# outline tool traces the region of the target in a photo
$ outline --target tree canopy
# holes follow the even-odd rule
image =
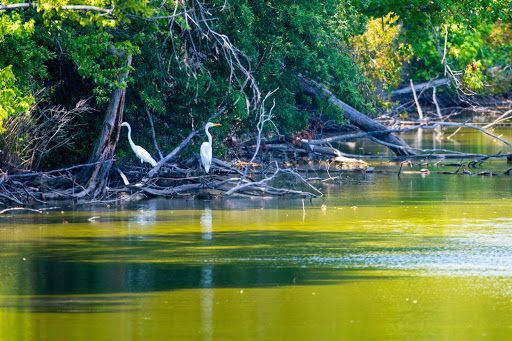
[[[216,0],[206,3],[196,0],[165,1],[109,0],[43,0],[27,3],[9,0],[0,5],[0,122],[17,119],[20,123],[41,124],[50,117],[44,113],[59,107],[71,110],[82,100],[87,100],[90,110],[76,115],[64,126],[56,122],[48,126],[50,138],[56,130],[68,142],[60,144],[54,137],[40,150],[19,147],[33,143],[34,137],[28,132],[8,147],[13,151],[9,160],[32,167],[35,156],[42,161],[37,164],[45,168],[84,162],[90,154],[111,95],[117,89],[126,89],[125,120],[132,123],[134,138],[151,145],[151,125],[157,133],[157,142],[166,153],[182,141],[190,131],[199,127],[222,106],[226,107],[221,119],[225,124],[217,132],[222,136],[243,133],[255,125],[257,107],[266,93],[276,90],[275,125],[278,130],[288,132],[303,130],[310,117],[312,107],[336,120],[342,120],[342,113],[320,99],[311,97],[301,89],[299,77],[303,76],[325,84],[334,95],[363,112],[373,113],[382,102],[374,100],[377,89],[385,92],[395,89],[405,73],[414,80],[427,80],[449,72],[460,81],[460,87],[475,92],[505,91],[509,85],[512,50],[511,1],[422,1],[371,0],[354,2],[342,0]],[[486,86],[491,67],[500,67],[501,86]],[[127,139],[122,139],[117,154],[122,157],[129,149]],[[129,65],[119,55],[131,55],[133,59]],[[118,77],[129,71],[127,79]]]

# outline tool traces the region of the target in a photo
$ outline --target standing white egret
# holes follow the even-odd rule
[[[141,166],[143,165],[143,161],[149,163],[154,167],[157,163],[148,152],[143,148],[141,146],[135,145],[131,137],[131,127],[128,122],[123,122],[120,127],[125,126],[128,128],[128,139],[131,147],[133,151],[136,155],[141,161]]]
[[[211,127],[216,126],[220,126],[221,124],[216,123],[208,122],[205,127],[205,131],[207,136],[208,136],[208,142],[203,142],[201,146],[200,151],[201,163],[205,171],[205,174],[209,172],[212,161],[212,137],[208,130]]]

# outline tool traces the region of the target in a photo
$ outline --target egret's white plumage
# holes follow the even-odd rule
[[[203,142],[200,148],[200,151],[201,163],[206,173],[208,173],[209,172],[212,161],[213,154],[212,151],[212,137],[208,129],[211,127],[215,126],[219,126],[222,124],[208,122],[205,127],[205,131],[208,138],[208,142]]]
[[[141,146],[135,145],[131,137],[131,127],[128,122],[124,122],[120,125],[122,126],[126,126],[128,129],[128,139],[131,147],[133,151],[136,155],[141,161],[141,165],[145,162],[149,163],[154,167],[157,163],[147,151],[143,148]]]

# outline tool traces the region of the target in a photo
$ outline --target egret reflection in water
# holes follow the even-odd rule
[[[214,270],[213,264],[207,264],[202,267],[201,272],[200,287],[202,288],[201,293],[201,320],[202,332],[204,336],[204,340],[211,340],[213,333],[213,316],[214,294],[213,288],[214,286],[213,278]],[[201,239],[206,242],[205,247],[210,245],[210,242],[213,238],[213,227],[212,210],[208,207],[206,207],[200,217],[201,233]]]

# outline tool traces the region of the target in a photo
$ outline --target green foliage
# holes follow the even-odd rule
[[[5,36],[11,36],[16,39],[26,37],[32,35],[34,32],[34,26],[35,20],[31,19],[25,22],[24,21],[19,13],[14,12],[7,14],[2,14],[0,17],[0,44],[5,40]]]
[[[390,11],[395,12],[402,18],[406,40],[411,46],[414,57],[411,61],[411,72],[416,81],[425,81],[444,74],[443,55],[450,68],[458,74],[462,74],[468,65],[474,61],[481,61],[481,70],[485,71],[486,69],[500,64],[499,60],[510,59],[510,50],[506,51],[491,42],[496,39],[496,23],[503,23],[497,26],[510,27],[511,22],[510,11],[512,7],[512,0],[481,0],[477,1],[459,0],[442,1],[414,0],[405,3],[395,0],[378,0],[373,3],[383,16]],[[446,37],[446,53],[444,53],[445,35]],[[477,85],[470,82],[466,84]]]
[[[0,69],[0,132],[3,132],[3,121],[9,116],[21,113],[27,113],[34,101],[32,95],[24,96],[15,83],[15,77],[12,71],[12,66]]]
[[[225,20],[219,20],[219,30],[229,35],[234,43],[247,54],[252,62],[253,71],[264,94],[279,87],[278,98],[274,112],[278,123],[284,131],[303,129],[309,117],[303,112],[297,111],[296,104],[301,92],[298,78],[299,74],[328,83],[331,91],[356,107],[362,108],[361,99],[355,86],[360,81],[351,60],[340,50],[345,38],[364,30],[364,19],[350,3],[335,1],[281,1],[242,0],[231,2],[232,6],[221,14],[226,15]],[[329,110],[333,115],[335,111]]]
[[[31,94],[24,95],[23,90],[23,86],[16,82],[16,78],[13,72],[13,65],[8,61],[21,60],[25,69],[33,65],[30,61],[33,53],[37,53],[34,45],[26,49],[27,45],[23,44],[34,31],[34,20],[32,19],[26,22],[23,21],[20,14],[15,12],[8,15],[4,15],[0,16],[0,133],[4,131],[3,122],[6,118],[12,115],[28,112],[34,100]],[[9,54],[2,48],[14,41],[13,47],[18,50],[14,58],[10,58]],[[24,55],[18,52],[26,52]]]
[[[140,49],[129,41],[124,41],[116,42],[112,34],[104,31],[88,30],[79,32],[72,32],[65,37],[67,45],[73,61],[79,65],[78,72],[83,78],[91,78],[93,82],[96,86],[93,91],[99,104],[108,102],[112,89],[126,88],[127,84],[126,81],[119,83],[120,75],[132,70],[132,66],[126,66],[125,61],[108,52],[110,48],[115,48],[116,52],[127,54],[138,54]]]
[[[121,53],[138,53],[138,47],[132,44],[128,34],[118,35],[117,27],[129,22],[128,16],[136,15],[141,18],[149,16],[154,10],[147,2],[134,0],[110,1],[97,0],[93,2],[82,0],[73,1],[49,0],[23,4],[21,9],[9,11],[0,11],[0,68],[10,66],[16,80],[16,88],[10,89],[17,93],[17,98],[31,98],[44,89],[46,105],[53,105],[72,107],[81,99],[95,95],[94,99],[99,108],[106,105],[112,90],[127,86],[127,82],[119,83],[119,75],[129,69],[124,61],[106,52],[108,48],[112,48]],[[87,157],[88,151],[94,143],[95,129],[77,129],[84,126],[98,127],[98,119],[93,115],[75,117],[76,133],[74,137],[79,153],[70,155]],[[18,107],[12,107],[9,112],[18,113]],[[79,80],[73,73],[78,73],[83,80]],[[6,1],[7,6],[17,1]]]
[[[399,17],[389,12],[387,15],[376,19],[371,18],[367,25],[365,32],[361,35],[355,36],[349,40],[349,47],[353,52],[354,58],[366,79],[365,86],[363,90],[368,100],[374,103],[378,106],[385,106],[388,104],[379,96],[379,92],[388,92],[396,88],[401,81],[401,75],[402,65],[411,58],[410,50],[410,46],[400,40],[401,25],[397,23]]]
[[[340,49],[345,38],[364,29],[364,20],[353,6],[335,1],[279,1],[241,0],[224,2],[219,0],[209,9],[215,20],[207,21],[211,30],[229,37],[229,41],[239,50],[241,63],[249,67],[263,95],[279,87],[276,93],[275,122],[281,132],[303,130],[310,116],[308,111],[297,109],[298,104],[309,104],[313,101],[302,93],[298,74],[328,83],[330,90],[356,107],[364,108],[355,84],[361,81],[351,60]],[[140,47],[141,53],[133,58],[133,81],[128,88],[125,116],[128,121],[146,122],[146,109],[151,113],[158,135],[157,139],[165,152],[169,151],[187,135],[190,128],[199,126],[222,105],[227,105],[227,109],[219,121],[224,125],[216,129],[217,142],[230,133],[241,133],[254,129],[257,118],[246,100],[250,93],[250,89],[237,87],[235,76],[243,80],[245,76],[230,68],[221,46],[213,44],[212,37],[204,40],[204,31],[198,34],[197,28],[177,18],[171,31],[167,22],[133,21],[128,28],[135,33],[132,42]],[[343,114],[326,103],[317,103],[329,117],[341,119]],[[151,146],[147,124],[132,128],[138,136],[146,136],[144,145]],[[158,15],[163,16],[173,15],[174,7],[163,7]]]
[[[463,81],[464,85],[470,89],[474,90],[478,90],[483,88],[483,81],[484,77],[481,70],[482,65],[480,61],[475,61],[469,64],[468,64],[464,71]]]
[[[256,120],[251,80],[256,80],[261,97],[276,89],[275,123],[281,132],[301,131],[307,124],[311,112],[299,108],[315,106],[330,117],[341,120],[343,114],[326,102],[308,97],[301,89],[299,75],[322,82],[340,99],[365,112],[372,112],[377,100],[369,95],[377,90],[388,91],[399,83],[402,64],[413,53],[409,68],[416,81],[443,75],[444,71],[438,46],[444,48],[445,27],[448,31],[445,59],[454,70],[464,71],[464,84],[480,92],[485,90],[491,67],[511,65],[510,1],[500,0],[461,1],[411,0],[406,3],[396,0],[368,0],[355,2],[334,0],[213,0],[207,3],[202,1],[76,0],[40,0],[25,8],[0,12],[0,68],[8,80],[9,100],[3,100],[7,115],[24,112],[34,93],[46,88],[48,102],[71,107],[80,99],[89,98],[97,114],[77,115],[73,124],[74,158],[86,158],[109,98],[114,89],[126,88],[125,120],[140,123],[132,126],[138,143],[150,149],[152,145],[147,113],[152,115],[159,144],[166,154],[192,130],[200,126],[223,105],[228,107],[218,121],[225,124],[216,130],[216,144],[229,134],[254,130]],[[110,49],[133,55],[132,67],[127,67],[125,61],[109,53]],[[118,76],[130,70],[130,77],[121,84]],[[507,75],[504,70],[493,74],[506,79]],[[347,46],[357,53],[347,55]],[[360,94],[363,87],[368,89],[367,94]],[[129,150],[123,141],[121,147]]]
[[[486,37],[487,47],[492,53],[489,54],[489,58],[484,60],[485,66],[484,70],[486,71],[485,77],[486,87],[492,94],[501,94],[512,89],[512,72],[508,66],[512,65],[512,23],[507,25],[500,21],[493,25],[491,32]]]

